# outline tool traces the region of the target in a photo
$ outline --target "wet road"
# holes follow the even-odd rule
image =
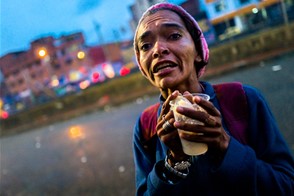
[[[134,194],[134,167],[132,153],[132,129],[138,115],[145,107],[156,101],[158,97],[145,97],[116,108],[108,108],[103,112],[94,113],[76,118],[69,121],[54,124],[17,135],[0,139],[1,164],[0,177],[0,195],[74,195],[124,195],[129,196]],[[294,124],[293,118],[294,114],[293,88],[294,80],[294,59],[293,54],[260,63],[254,67],[244,69],[208,81],[214,83],[228,81],[239,81],[255,86],[263,92],[269,103],[281,129],[290,147],[294,153],[294,134],[293,130]]]

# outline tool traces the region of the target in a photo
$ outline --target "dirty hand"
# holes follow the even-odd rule
[[[175,121],[174,117],[173,112],[170,108],[169,102],[177,97],[180,93],[176,91],[170,95],[166,100],[162,107],[161,113],[158,119],[157,126],[156,125],[157,134],[160,139],[169,149],[173,158],[178,161],[181,161],[186,159],[188,155],[184,154],[177,129],[173,126],[173,125]]]
[[[182,122],[174,122],[174,127],[178,129],[184,130],[189,132],[182,132],[178,135],[182,138],[187,140],[196,142],[205,143],[208,145],[208,150],[216,155],[215,156],[219,158],[217,159],[222,159],[229,145],[230,137],[225,131],[222,125],[222,121],[221,114],[214,106],[211,102],[207,101],[196,96],[192,97],[192,95],[188,93],[184,93],[185,97],[194,103],[198,104],[201,107],[207,111],[205,112],[199,111],[189,108],[181,107],[177,107],[177,112],[190,118],[194,119],[203,123],[203,125],[191,124],[186,123]]]

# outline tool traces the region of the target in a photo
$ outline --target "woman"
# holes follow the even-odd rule
[[[208,48],[204,37],[196,21],[181,7],[167,3],[160,3],[149,8],[143,15],[137,27],[134,39],[134,47],[139,67],[142,73],[160,92],[160,104],[158,110],[156,108],[156,126],[154,136],[148,126],[154,122],[154,117],[142,114],[135,125],[133,143],[136,172],[136,195],[293,195],[294,185],[293,157],[279,131],[265,100],[257,90],[248,86],[243,86],[245,93],[249,110],[248,128],[247,132],[248,137],[246,146],[231,134],[235,130],[228,130],[228,126],[225,122],[227,117],[221,111],[214,89],[210,83],[198,81],[203,73],[208,62]],[[176,112],[200,121],[204,124],[198,125],[179,122],[175,122],[174,114],[169,105],[170,101],[176,99],[178,95],[183,95],[193,103],[197,103],[208,112],[198,112],[188,108],[178,107]],[[195,142],[207,143],[208,150],[205,154],[197,156],[189,156],[183,152],[180,138]],[[210,102],[196,97],[192,97],[191,93],[204,93],[210,95]],[[185,130],[193,134],[178,133],[178,129]]]

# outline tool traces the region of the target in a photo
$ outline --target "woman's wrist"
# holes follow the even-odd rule
[[[188,160],[192,157],[183,153],[181,154],[177,154],[177,155],[171,151],[169,149],[167,152],[168,163],[172,166],[176,165],[174,164],[176,163]]]
[[[167,183],[171,184],[175,184],[184,179],[188,176],[189,172],[189,168],[191,165],[192,160],[191,156],[186,155],[182,157],[182,159],[180,161],[176,160],[171,156],[171,153],[168,149],[167,154],[164,160],[159,162],[156,168],[156,170],[158,173],[159,178],[160,178]],[[172,162],[171,160],[172,158]]]
[[[183,178],[180,177],[174,174],[167,169],[165,165],[166,164],[165,160],[161,161],[160,161],[157,168],[158,168],[157,170],[159,178],[163,181],[169,184],[176,184],[182,180]]]
[[[168,149],[167,154],[164,162],[165,166],[166,171],[167,170],[170,175],[175,176],[178,178],[183,179],[184,179],[188,176],[189,172],[189,168],[191,165],[191,158],[190,156],[186,157],[186,156],[181,158],[186,158],[184,159],[179,160],[181,161],[174,160],[172,156],[171,157],[171,153]]]

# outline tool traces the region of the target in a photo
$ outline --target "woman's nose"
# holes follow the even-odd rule
[[[161,56],[165,55],[169,54],[169,51],[165,43],[161,42],[156,42],[154,46],[154,50],[153,55],[154,58],[163,57]]]

